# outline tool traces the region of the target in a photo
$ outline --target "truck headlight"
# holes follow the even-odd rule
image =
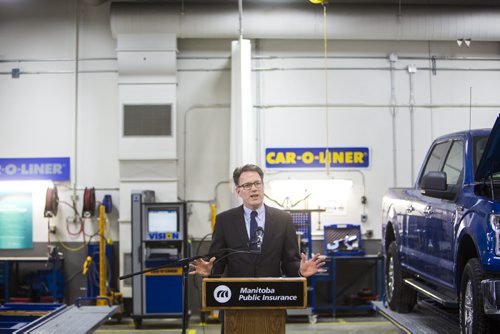
[[[495,233],[495,254],[500,257],[500,214],[490,214],[490,225],[493,230]]]

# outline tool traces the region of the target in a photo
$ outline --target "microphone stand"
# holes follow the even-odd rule
[[[120,280],[126,279],[137,275],[141,275],[149,272],[154,271],[165,268],[172,267],[177,267],[181,266],[183,267],[187,265],[194,260],[206,257],[210,257],[218,255],[221,252],[217,252],[217,253],[198,256],[188,257],[177,260],[164,265],[159,266],[132,273],[120,276],[119,279]]]
[[[125,279],[138,275],[144,274],[153,271],[169,267],[176,267],[181,266],[183,267],[187,265],[191,262],[197,259],[204,258],[210,258],[215,256],[219,256],[221,253],[228,252],[239,252],[243,250],[239,248],[246,248],[256,244],[258,245],[262,244],[260,240],[255,240],[249,242],[243,246],[236,248],[223,248],[214,253],[210,253],[203,255],[199,255],[190,257],[182,258],[167,264],[147,269],[133,273],[126,274],[119,277],[119,281]]]
[[[182,329],[182,334],[186,334],[187,329],[188,327],[189,317],[188,312],[189,314],[188,299],[188,288],[187,290],[188,284],[188,283],[189,261],[188,263],[187,260],[184,264],[182,268],[183,276],[183,308]]]

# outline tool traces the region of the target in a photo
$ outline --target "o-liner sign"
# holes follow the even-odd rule
[[[266,158],[266,168],[324,168],[328,163],[331,168],[365,168],[369,167],[369,149],[366,147],[332,147],[327,150],[326,147],[317,147],[315,148],[266,148],[265,156]]]
[[[4,158],[0,159],[0,181],[5,180],[41,180],[64,181],[70,181],[70,157],[53,157],[51,158]]]

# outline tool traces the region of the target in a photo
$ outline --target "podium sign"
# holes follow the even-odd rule
[[[307,305],[307,283],[305,278],[204,278],[202,284],[202,310],[227,309],[251,309],[255,308],[262,309],[270,308],[274,309],[305,308]]]

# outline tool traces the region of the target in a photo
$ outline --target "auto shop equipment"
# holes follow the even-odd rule
[[[331,225],[324,226],[324,240],[325,254],[328,255],[344,256],[357,255],[364,255],[365,253],[362,247],[362,237],[360,225],[350,224],[333,224]]]
[[[106,225],[105,212],[110,212],[104,203],[99,206],[99,243],[88,243],[88,255],[83,267],[83,273],[87,278],[87,294],[85,299],[90,300],[95,300],[96,306],[105,306],[107,303],[111,305],[118,305],[119,307],[115,317],[121,322],[123,311],[123,300],[122,295],[119,291],[114,291],[110,285],[112,274],[111,265],[112,261],[112,245],[110,240],[105,237]],[[107,202],[110,203],[110,197]]]
[[[131,315],[136,327],[140,327],[144,318],[158,318],[183,317],[184,313],[187,293],[187,275],[183,275],[183,267],[169,267],[170,264],[188,256],[188,244],[186,218],[186,203],[182,202],[172,203],[154,203],[154,195],[144,193],[132,193],[131,198],[132,246],[132,271],[137,272],[160,266],[165,268],[147,272],[143,275],[134,276],[132,282],[132,292],[133,302]]]
[[[328,272],[315,275],[315,284],[322,284],[327,286],[329,294],[323,302],[320,302],[317,297],[314,309],[315,313],[322,313],[326,312],[335,318],[337,311],[366,311],[373,310],[373,306],[371,300],[380,298],[381,293],[383,290],[383,257],[379,255],[365,255],[365,251],[362,247],[362,237],[360,225],[352,224],[333,224],[324,226],[324,247],[325,253],[328,257],[324,267]],[[338,305],[338,297],[351,290],[361,283],[366,283],[371,282],[371,288],[364,288],[356,294],[349,297],[347,304]],[[338,267],[341,263],[345,266],[350,265],[357,273],[354,279],[351,279],[347,282],[338,277]],[[315,290],[320,290],[317,285]]]
[[[305,209],[303,210],[286,210],[291,214],[293,223],[295,227],[298,238],[299,248],[300,252],[305,254],[307,258],[312,258],[312,245],[311,222],[311,212],[319,210],[309,210]],[[310,323],[317,323],[317,316],[313,314],[313,310],[315,294],[314,289],[314,276],[308,279],[308,285],[307,289],[308,293],[308,307],[304,309],[288,309],[286,313],[290,316],[294,316],[307,315]]]

